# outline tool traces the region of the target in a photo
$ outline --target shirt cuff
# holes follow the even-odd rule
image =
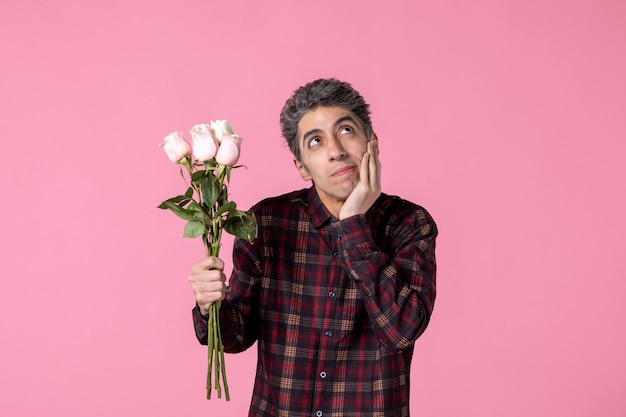
[[[193,320],[196,336],[198,340],[201,344],[207,344],[208,326],[208,315],[203,315],[198,305],[196,304],[192,311]]]
[[[338,250],[345,256],[355,257],[357,259],[366,259],[370,257],[374,246],[374,242],[370,227],[364,214],[360,214],[343,219],[334,223],[333,226],[337,235]]]

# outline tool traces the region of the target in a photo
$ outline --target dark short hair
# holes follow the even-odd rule
[[[372,137],[372,129],[369,106],[358,92],[348,83],[332,78],[327,79],[318,79],[296,89],[293,94],[286,102],[280,114],[280,122],[282,134],[295,158],[300,161],[301,155],[297,139],[299,122],[304,115],[320,106],[329,107],[341,107],[354,113],[362,124],[368,138]]]

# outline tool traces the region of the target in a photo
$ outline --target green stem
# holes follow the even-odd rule
[[[217,325],[218,343],[219,350],[221,362],[221,368],[224,385],[224,389],[226,401],[230,401],[230,398],[228,386],[226,374],[224,354],[224,348],[221,337],[221,330],[220,325],[218,319]]]
[[[221,390],[220,375],[223,384],[226,400],[230,402],[230,397],[226,377],[224,351],[219,323],[219,312],[220,302],[214,302],[209,309],[208,330],[207,338],[208,352],[207,383],[206,382],[207,394],[207,399],[211,399],[211,390],[215,387],[218,398],[221,398]],[[222,216],[216,216],[222,199],[218,198],[215,206],[210,208],[212,223],[211,233],[203,236],[203,240],[207,256],[213,256],[218,257],[220,252],[222,232]],[[218,178],[220,186],[220,190],[223,190],[225,177],[226,173],[224,169],[218,169]],[[202,204],[202,191],[200,186],[193,186],[198,196],[199,204]],[[215,375],[211,374],[215,371]]]
[[[212,318],[213,322],[213,337],[215,340],[213,353],[214,355],[215,379],[215,386],[217,393],[217,397],[221,398],[220,371],[220,365],[219,350],[218,345],[221,345],[218,333],[218,324],[219,306],[216,302],[211,307]]]
[[[206,384],[207,394],[207,399],[211,398],[212,383],[212,379],[211,375],[212,365],[214,346],[214,341],[212,328],[213,326],[211,314],[211,310],[210,309],[208,324],[208,332],[207,336],[208,340],[208,368]]]

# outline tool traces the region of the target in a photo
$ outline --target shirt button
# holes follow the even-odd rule
[[[334,298],[336,297],[336,293],[334,291],[330,291],[328,295],[329,295],[330,298]]]
[[[326,378],[327,374],[325,371],[323,371],[320,373],[320,377],[323,379]]]
[[[333,333],[331,330],[327,330],[324,332],[325,336],[330,337],[332,337]]]
[[[337,259],[339,258],[339,254],[338,252],[334,252],[333,255],[334,258]]]
[[[316,417],[322,417],[323,415],[323,414],[321,410],[317,410],[319,411],[316,411]]]

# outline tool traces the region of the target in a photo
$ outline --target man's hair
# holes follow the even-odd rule
[[[329,107],[341,107],[354,113],[362,124],[368,138],[370,138],[373,130],[371,124],[369,106],[358,92],[348,83],[332,78],[328,79],[320,79],[310,82],[294,91],[293,95],[287,100],[280,114],[280,122],[282,134],[295,158],[300,161],[301,157],[299,146],[297,139],[299,122],[304,115],[320,106]]]

